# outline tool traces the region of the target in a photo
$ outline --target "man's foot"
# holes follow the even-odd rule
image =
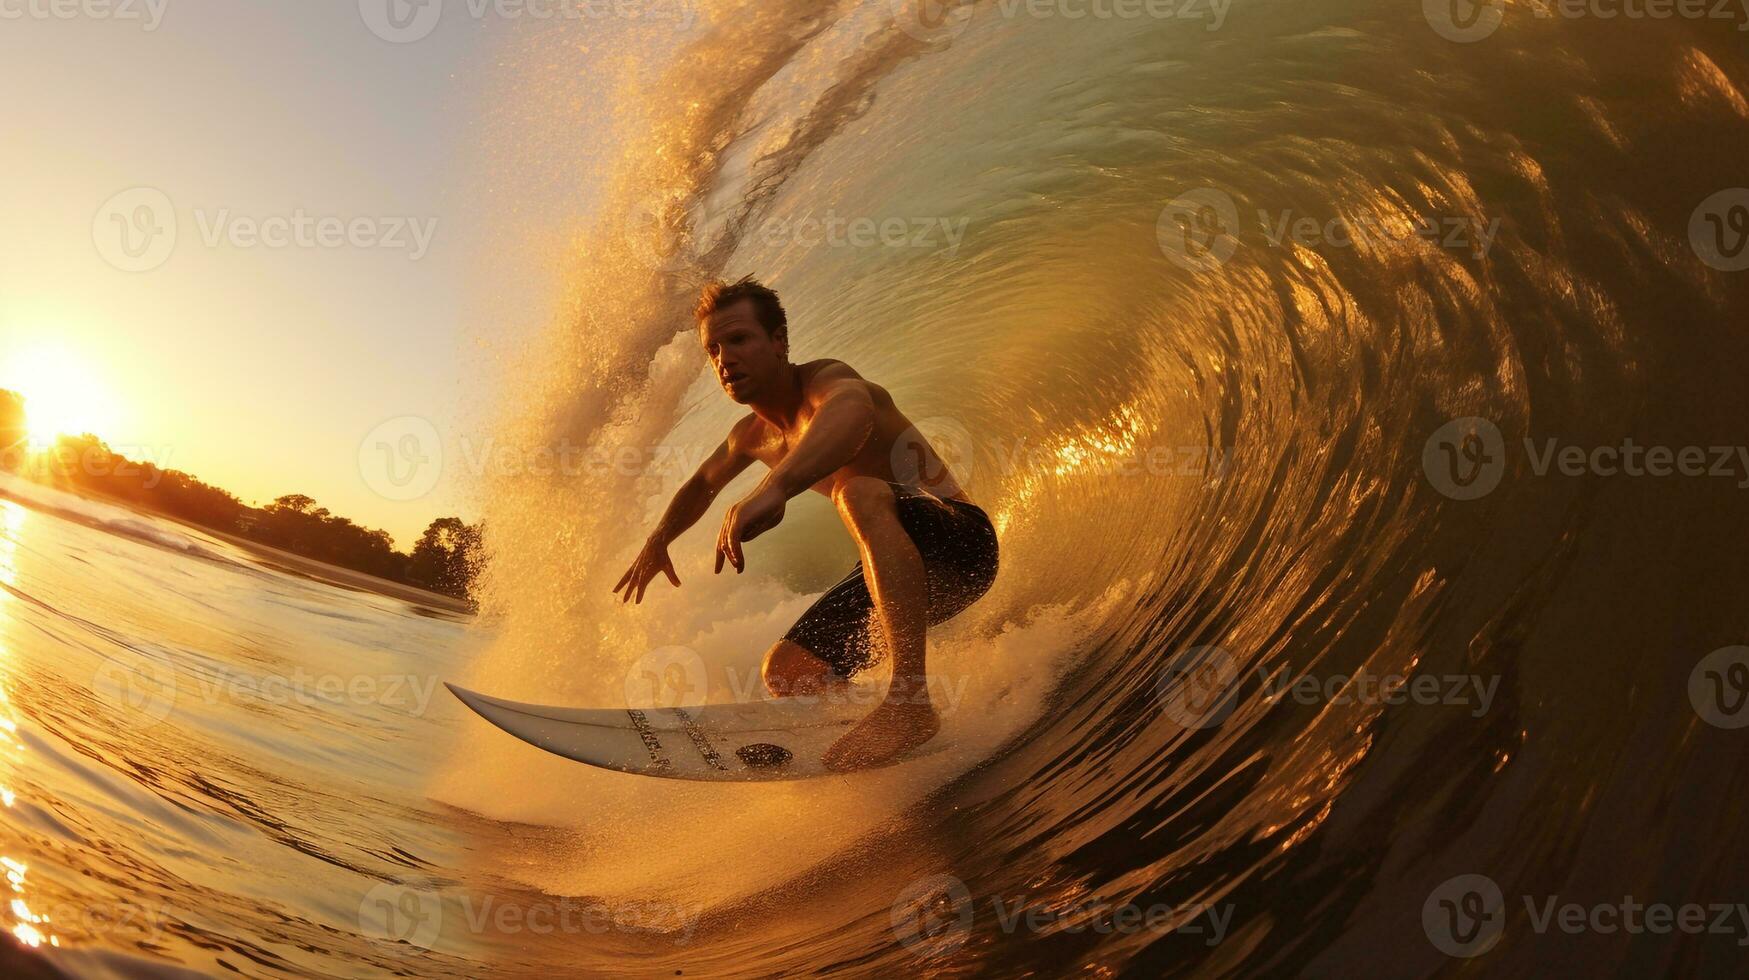
[[[930,740],[940,731],[940,720],[924,692],[913,696],[889,692],[887,698],[857,726],[831,746],[823,760],[827,768],[837,772],[845,772],[881,765]]]

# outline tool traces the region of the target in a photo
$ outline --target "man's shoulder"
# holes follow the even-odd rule
[[[732,424],[727,441],[732,449],[749,449],[765,438],[767,425],[755,414],[750,412]]]
[[[844,361],[833,359],[819,359],[800,365],[804,384],[823,383],[842,380],[863,380],[860,374]]]
[[[853,388],[866,394],[878,404],[888,397],[881,386],[865,378],[845,362],[832,359],[822,359],[802,365],[803,386],[807,397],[813,402],[847,388]]]

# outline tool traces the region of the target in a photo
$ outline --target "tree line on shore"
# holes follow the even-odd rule
[[[343,568],[466,600],[483,557],[480,527],[450,516],[434,520],[409,552],[398,552],[388,532],[365,528],[318,505],[312,498],[299,494],[283,495],[264,507],[251,507],[229,492],[207,484],[186,473],[125,458],[92,435],[60,436],[55,446],[35,450],[28,445],[25,400],[15,392],[0,390],[0,468],[40,483],[108,499]]]

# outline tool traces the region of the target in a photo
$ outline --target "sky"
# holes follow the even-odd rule
[[[258,504],[288,493],[308,494],[335,513],[391,532],[405,549],[433,517],[472,517],[458,476],[409,483],[370,472],[360,455],[399,454],[422,424],[447,434],[465,425],[467,394],[477,372],[477,299],[463,294],[485,241],[479,180],[480,73],[488,70],[502,26],[466,17],[464,5],[451,4],[429,37],[396,44],[372,32],[364,14],[376,0],[87,0],[62,6],[43,0],[6,0],[0,7],[0,84],[7,93],[0,170],[0,386],[35,394],[47,412],[93,431],[122,453],[185,471]]]

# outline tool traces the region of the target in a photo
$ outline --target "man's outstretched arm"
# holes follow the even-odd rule
[[[623,591],[622,602],[630,600],[641,603],[647,584],[659,573],[665,574],[676,588],[681,584],[667,552],[667,546],[700,519],[723,488],[752,463],[754,458],[743,450],[743,423],[737,425],[730,435],[679,489],[631,566],[613,590],[617,595]]]
[[[815,414],[801,440],[748,496],[727,511],[717,542],[716,572],[720,572],[726,559],[740,573],[746,566],[741,544],[776,526],[784,518],[785,504],[851,461],[872,434],[875,422],[875,406],[866,382],[847,367],[840,366],[823,370],[814,383],[819,384]]]
[[[795,447],[761,483],[780,488],[787,499],[800,495],[852,460],[871,435],[875,422],[875,407],[867,383],[843,367],[843,374],[822,384],[818,407],[807,430]]]

